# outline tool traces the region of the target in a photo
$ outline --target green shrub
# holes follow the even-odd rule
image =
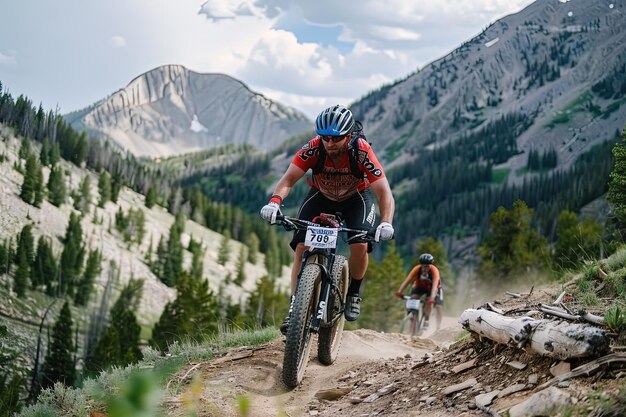
[[[39,396],[37,404],[24,409],[17,417],[83,417],[89,415],[89,409],[87,397],[82,390],[64,386],[61,382],[56,382],[53,387],[43,390]]]
[[[617,305],[613,305],[605,312],[605,322],[607,326],[612,330],[617,332],[626,331],[626,308]]]

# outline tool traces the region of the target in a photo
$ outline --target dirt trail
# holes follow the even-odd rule
[[[183,417],[187,411],[195,409],[198,416],[239,416],[238,398],[244,395],[250,402],[250,417],[304,416],[316,414],[319,401],[315,396],[319,391],[341,387],[341,377],[358,374],[368,375],[378,362],[387,359],[406,356],[421,357],[425,354],[437,350],[439,346],[451,343],[454,337],[461,329],[454,318],[445,317],[441,331],[429,330],[422,338],[410,340],[407,336],[391,333],[381,333],[363,329],[345,332],[338,360],[331,366],[322,366],[316,359],[316,343],[312,346],[311,356],[302,385],[292,390],[287,389],[281,381],[281,376],[284,344],[282,339],[260,347],[231,350],[226,356],[210,362],[189,365],[173,379],[174,383],[180,383],[180,394],[166,402],[167,416]],[[195,392],[191,381],[194,373],[201,383],[194,384],[199,387]]]

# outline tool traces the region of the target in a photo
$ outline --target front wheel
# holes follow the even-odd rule
[[[298,282],[292,311],[290,316],[288,332],[286,336],[285,349],[283,364],[283,381],[289,388],[294,388],[302,381],[309,357],[311,345],[310,343],[311,335],[310,325],[315,310],[318,297],[321,272],[320,265],[309,263],[304,268]]]
[[[331,322],[336,319],[332,325],[327,327],[320,327],[318,337],[318,361],[324,365],[330,365],[336,360],[340,346],[345,322],[344,309],[344,301],[346,298],[349,282],[348,263],[344,256],[337,255],[332,267],[331,276],[332,281],[335,288],[330,294],[327,307],[326,306],[328,320]]]
[[[410,312],[410,336],[413,337],[419,332],[419,329],[421,324],[418,317],[419,315],[418,311],[414,310]]]

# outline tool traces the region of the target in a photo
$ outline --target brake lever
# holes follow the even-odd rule
[[[284,217],[282,219],[282,224],[285,230],[287,231],[291,231],[296,229],[296,225],[290,220]]]

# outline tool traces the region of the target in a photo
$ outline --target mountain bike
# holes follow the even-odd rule
[[[405,295],[401,298],[405,300],[406,314],[402,321],[401,326],[400,333],[404,333],[407,323],[409,323],[409,332],[411,337],[421,334],[423,322],[425,318],[425,303],[420,300],[422,299],[414,299],[410,296]]]
[[[345,320],[344,313],[345,303],[349,282],[349,269],[347,259],[342,255],[336,254],[337,245],[341,232],[351,233],[350,237],[341,237],[345,244],[356,238],[368,241],[375,241],[374,237],[365,230],[350,229],[342,226],[341,215],[320,214],[313,222],[290,217],[279,214],[275,222],[281,225],[287,230],[306,230],[305,244],[308,248],[304,253],[298,278],[286,337],[282,376],[285,384],[292,389],[302,381],[310,354],[312,334],[318,334],[318,361],[324,365],[330,365],[336,360],[341,342]]]

